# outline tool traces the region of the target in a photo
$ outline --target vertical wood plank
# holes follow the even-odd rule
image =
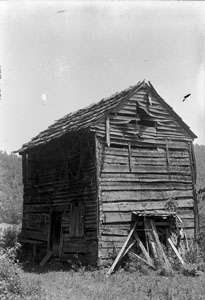
[[[84,226],[85,210],[85,206],[83,201],[79,201],[79,211],[78,209],[79,217],[79,224],[78,233],[78,237],[83,237],[84,235]]]
[[[106,117],[106,142],[108,147],[110,147],[110,118],[108,114]]]
[[[102,205],[101,203],[100,194],[100,179],[99,181],[100,175],[100,144],[97,138],[97,136],[95,133],[95,168],[96,186],[96,193],[97,211],[96,210],[97,217],[97,236],[99,239],[101,227],[100,220],[100,209]]]
[[[52,220],[52,207],[50,210],[49,225],[48,233],[47,248],[47,254],[51,249],[50,250],[51,239],[51,234]]]
[[[166,140],[166,155],[167,169],[169,170],[170,165],[169,152],[168,143]]]
[[[132,143],[128,142],[128,154],[129,168],[130,172],[132,172],[132,165],[131,152],[131,144]]]
[[[189,144],[190,145],[190,149],[192,162],[193,170],[194,180],[194,184],[196,184],[197,176],[196,160],[194,149],[193,144],[191,141]]]
[[[150,219],[150,223],[153,231],[153,235],[154,235],[157,246],[158,254],[158,256],[162,265],[164,265],[164,266],[167,270],[171,270],[171,266],[165,254],[161,244],[159,238],[156,227],[154,220]]]
[[[194,233],[195,239],[197,239],[199,231],[199,221],[198,204],[197,198],[196,185],[196,164],[195,159],[193,146],[192,142],[188,142],[189,148],[189,155],[191,170],[192,182],[193,190],[194,208],[194,220],[195,224],[194,229]]]
[[[147,96],[149,106],[150,105],[152,105],[152,97],[150,92],[148,92]]]
[[[150,254],[148,240],[148,234],[146,229],[145,232],[145,241],[148,254]],[[146,216],[144,216],[143,220],[144,218],[144,229],[145,227],[146,222],[147,224],[146,217]]]
[[[61,221],[61,227],[60,238],[59,253],[59,260],[61,261],[62,252],[64,239],[63,225],[63,221],[62,221],[64,217],[65,213],[65,209],[63,209]]]
[[[146,232],[150,247],[152,253],[155,259],[157,259],[157,251],[155,246],[155,242],[154,238],[152,234],[152,230],[151,225],[149,219],[146,218],[144,221],[145,232]]]
[[[139,246],[148,262],[151,262],[149,263],[153,264],[153,262],[150,256],[149,255],[149,254],[145,248],[138,235],[136,231],[133,233],[133,234],[135,238],[136,239]]]
[[[180,261],[182,265],[185,265],[185,263],[181,256],[177,250],[175,246],[170,238],[168,238],[168,241],[173,250]]]
[[[111,267],[108,271],[106,275],[109,276],[114,270],[117,264],[120,260],[123,255],[124,252],[131,238],[136,226],[137,222],[138,221],[136,221],[132,228],[123,245],[116,258],[113,263]]]
[[[23,183],[24,185],[28,184],[28,154],[23,154],[22,157],[22,167],[23,179]]]

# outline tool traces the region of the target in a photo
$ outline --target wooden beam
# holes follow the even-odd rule
[[[62,214],[61,223],[60,238],[59,253],[59,260],[61,261],[62,250],[63,248],[64,239],[63,224],[62,220],[65,213],[65,209],[64,209]]]
[[[53,255],[53,251],[49,250],[51,251],[48,251],[46,255],[40,263],[40,265],[41,267],[45,265],[52,256]]]
[[[149,247],[148,238],[148,233],[149,229],[145,229],[146,217],[145,215],[143,219],[144,219],[143,223],[144,221],[144,228],[145,236],[145,240],[147,251],[150,255]]]
[[[152,95],[149,91],[147,95],[148,103],[150,105],[152,105]]]
[[[153,264],[153,262],[150,256],[149,255],[149,254],[145,248],[138,235],[137,232],[133,232],[135,233],[133,234],[138,243],[139,246],[144,255],[148,262],[151,262],[149,263]]]
[[[51,249],[50,250],[51,239],[51,234],[52,220],[52,215],[53,209],[51,206],[50,210],[49,223],[48,233],[47,244],[47,254]]]
[[[185,243],[186,249],[187,250],[189,251],[189,246],[186,232],[184,232]]]
[[[150,267],[154,269],[155,271],[156,269],[156,268],[153,264],[146,260],[141,257],[135,253],[134,253],[130,251],[129,250],[128,254],[131,258],[140,260],[141,261],[148,265]]]
[[[124,257],[134,245],[135,244],[137,240],[135,239],[128,247],[123,254],[122,258],[123,257]]]
[[[170,170],[170,163],[169,152],[168,143],[166,140],[166,157],[167,167],[168,173]]]
[[[132,143],[128,142],[128,155],[129,167],[129,171],[132,172],[132,165],[131,150],[131,144]]]
[[[197,239],[199,231],[199,217],[198,206],[198,202],[196,188],[196,179],[197,175],[196,170],[196,162],[194,152],[193,143],[191,142],[189,142],[189,155],[191,168],[192,180],[193,191],[194,207],[195,224],[194,229],[195,240]]]
[[[34,242],[33,247],[33,251],[32,260],[33,264],[35,262],[36,250],[36,245]]]
[[[168,241],[171,247],[175,253],[177,257],[183,266],[184,264],[185,266],[185,263],[178,251],[170,238],[168,238]]]
[[[110,275],[114,270],[117,264],[120,260],[121,259],[126,248],[128,244],[128,243],[130,240],[135,229],[137,222],[137,220],[134,225],[126,239],[122,247],[113,263],[111,267],[108,271],[106,275],[107,277],[110,276]]]
[[[96,189],[96,203],[97,203],[96,207],[97,225],[97,235],[98,239],[100,235],[101,222],[100,220],[101,214],[102,208],[101,210],[102,205],[101,201],[100,184],[101,171],[100,162],[100,158],[101,146],[97,138],[96,133],[95,135],[95,171]]]
[[[155,240],[153,234],[152,235],[153,231],[150,223],[150,221],[147,217],[144,221],[144,225],[145,231],[146,232],[150,247],[150,249],[152,253],[153,257],[154,255],[155,260],[158,260],[158,255],[157,253]]]
[[[157,246],[158,257],[163,266],[168,270],[172,270],[171,265],[168,260],[164,252],[161,244],[159,238],[155,224],[155,222],[151,219],[150,218],[150,223],[153,231],[153,235],[154,235]]]
[[[110,118],[108,114],[106,117],[106,142],[108,147],[110,147]]]

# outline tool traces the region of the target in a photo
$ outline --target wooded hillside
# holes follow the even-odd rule
[[[0,151],[0,222],[3,222],[17,224],[21,221],[22,209],[23,197],[22,174],[21,157],[14,154],[9,154],[9,155],[5,152]]]
[[[205,231],[205,202],[204,200],[205,196],[205,192],[203,192],[201,191],[205,189],[205,145],[198,145],[196,144],[194,148],[195,148],[195,152],[197,168],[197,190],[200,191],[198,199],[199,201],[198,207],[200,216],[200,225],[202,230]]]
[[[22,211],[23,195],[22,176],[22,172],[21,157],[14,154],[8,154],[5,152],[0,151],[0,222],[12,223],[17,224],[21,221]],[[197,189],[205,188],[205,145],[200,145],[196,144],[194,147],[195,151],[197,168]]]
[[[205,145],[201,145],[195,144],[197,145],[194,145],[195,154],[196,158],[197,172],[197,189],[205,188]]]

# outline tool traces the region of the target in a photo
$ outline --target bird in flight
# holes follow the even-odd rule
[[[63,13],[67,11],[65,10],[60,10],[55,13]]]
[[[182,99],[183,102],[192,95],[190,93],[186,95],[185,94],[183,101]]]

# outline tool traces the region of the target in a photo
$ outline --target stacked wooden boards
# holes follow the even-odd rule
[[[175,210],[182,219],[188,236],[192,237],[197,231],[197,202],[195,189],[196,173],[192,142],[196,136],[183,121],[157,93],[150,83],[148,84],[143,81],[132,87],[88,107],[67,115],[54,123],[22,147],[19,151],[23,156],[24,198],[24,208],[22,236],[26,239],[41,241],[45,243],[48,252],[59,243],[59,257],[66,260],[76,254],[86,263],[106,264],[115,257],[116,253],[123,243],[132,224],[131,215],[133,211],[165,210]]]
[[[149,95],[152,100],[152,106],[147,102],[149,92],[145,89],[141,89],[128,100],[125,101],[123,107],[112,111],[107,118],[95,127],[98,139],[98,160],[99,190],[100,218],[101,222],[99,226],[99,258],[101,262],[106,264],[112,258],[122,245],[124,240],[130,228],[132,211],[158,210],[171,209],[177,211],[183,222],[188,236],[194,237],[195,222],[194,207],[195,207],[194,194],[195,175],[193,156],[190,137],[180,125],[174,117],[158,99],[153,94]],[[109,146],[107,139],[109,126]],[[106,121],[109,117],[109,123]]]
[[[44,251],[49,248],[52,243],[51,229],[52,215],[57,212],[61,213],[61,228],[59,249],[61,259],[65,260],[77,253],[85,262],[89,258],[90,261],[96,261],[97,249],[97,212],[96,189],[95,145],[93,135],[85,135],[73,137],[68,140],[60,141],[54,145],[50,145],[50,148],[44,147],[34,153],[25,155],[23,167],[24,171],[24,209],[22,231],[22,238],[31,240],[44,241],[47,247],[44,247]],[[75,234],[71,234],[71,207],[75,203],[80,203],[83,208],[83,215],[81,219],[84,228],[80,236],[76,237]],[[74,225],[79,220],[73,220]]]

